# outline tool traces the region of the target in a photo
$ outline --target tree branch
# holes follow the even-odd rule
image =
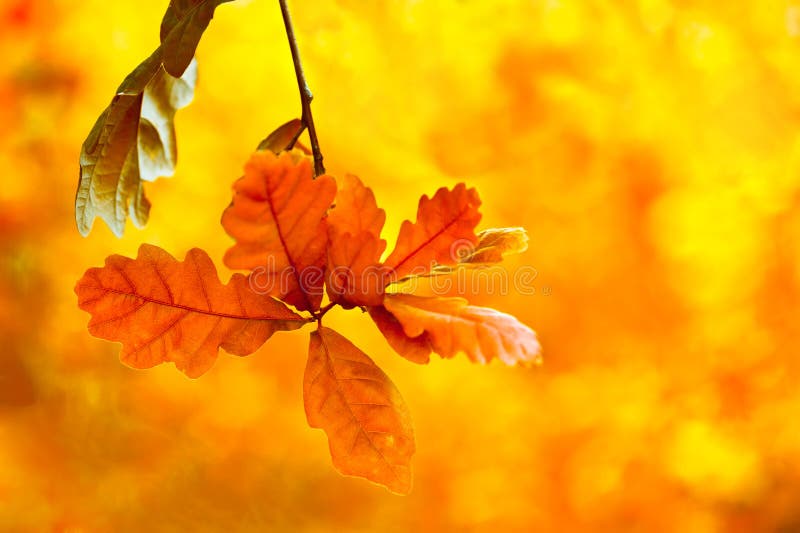
[[[325,173],[325,169],[323,163],[323,158],[317,137],[310,105],[313,99],[313,95],[309,88],[304,74],[291,18],[286,0],[279,0],[287,36],[289,42],[301,100],[302,113],[301,117],[304,127],[308,130],[314,162],[315,176],[321,175]]]

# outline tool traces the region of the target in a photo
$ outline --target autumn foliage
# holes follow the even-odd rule
[[[380,260],[387,243],[380,236],[386,213],[377,206],[373,193],[355,176],[347,175],[337,193],[337,181],[328,174],[314,178],[310,159],[301,152],[274,152],[263,150],[251,155],[242,178],[235,182],[233,200],[222,216],[222,226],[236,242],[224,256],[228,267],[250,271],[249,276],[236,274],[223,286],[207,253],[193,248],[182,263],[158,247],[143,244],[136,259],[111,255],[103,268],[91,268],[75,286],[81,308],[92,314],[88,329],[94,336],[123,343],[121,360],[134,368],[147,368],[168,361],[191,377],[199,377],[213,365],[219,348],[240,356],[252,354],[276,331],[296,329],[315,320],[318,329],[311,334],[303,391],[308,424],[327,433],[334,465],[342,473],[364,477],[403,495],[412,489],[411,460],[415,447],[410,415],[400,393],[385,373],[365,354],[339,333],[322,325],[323,316],[335,305],[365,308],[396,352],[412,361],[426,364],[432,352],[448,358],[462,352],[477,364],[499,359],[509,365],[538,362],[540,348],[534,332],[511,316],[491,309],[471,306],[462,298],[420,296],[393,291],[391,287],[415,276],[437,275],[437,269],[474,268],[476,264],[498,262],[509,249],[521,250],[520,230],[488,230],[481,240],[474,230],[480,218],[477,192],[460,184],[420,199],[416,222],[405,221],[392,253]],[[472,244],[475,253],[455,255],[454,245]],[[330,303],[320,308],[327,287]]]
[[[76,287],[80,307],[93,314],[88,329],[94,336],[123,343],[122,361],[135,368],[148,368],[164,362],[172,362],[190,377],[198,377],[210,368],[216,359],[220,346],[233,355],[248,355],[260,347],[275,331],[297,329],[307,321],[276,300],[255,294],[251,289],[245,276],[236,273],[226,286],[220,283],[214,266],[207,254],[199,249],[192,249],[181,263],[158,247],[143,244],[136,259],[114,256],[109,257],[104,267],[90,269]]]
[[[478,193],[461,183],[420,199],[416,222],[404,221],[393,250],[382,260],[387,245],[381,234],[386,217],[371,191],[355,176],[346,174],[339,184],[332,175],[315,176],[307,149],[291,150],[307,125],[305,118],[288,122],[264,139],[245,166],[244,176],[233,184],[233,200],[222,216],[221,225],[236,243],[224,255],[225,266],[248,273],[235,275],[224,285],[206,251],[192,248],[181,262],[157,246],[142,245],[136,258],[109,256],[104,267],[89,269],[75,287],[80,308],[90,312],[89,332],[98,337],[122,343],[121,361],[135,368],[149,368],[168,361],[193,379],[211,369],[220,348],[239,357],[254,353],[277,331],[295,330],[312,321],[318,324],[311,336],[303,392],[308,425],[327,432],[334,465],[341,473],[364,477],[402,495],[412,490],[411,460],[415,447],[410,414],[396,387],[368,356],[336,331],[321,325],[324,315],[334,306],[367,310],[390,344],[401,356],[418,363],[428,363],[432,351],[448,358],[462,352],[479,364],[497,358],[510,365],[538,361],[539,345],[534,332],[507,314],[468,305],[464,299],[417,296],[402,293],[409,280],[500,261],[505,253],[524,250],[527,241],[523,230],[489,230],[479,237],[474,230],[480,219]],[[139,228],[147,222],[150,206],[142,184],[174,173],[177,157],[174,117],[177,110],[191,102],[198,72],[194,52],[220,1],[171,1],[161,24],[161,45],[123,81],[111,103],[98,119],[82,148],[80,179],[76,196],[76,220],[81,234],[90,232],[95,216],[103,219],[117,236],[121,237],[128,215]],[[326,292],[329,303],[321,308]]]
[[[161,45],[160,25],[168,0],[62,2],[10,0],[0,3],[0,446],[0,531],[205,531],[622,532],[795,532],[800,522],[800,339],[797,317],[800,298],[800,3],[794,0],[680,2],[675,0],[539,1],[289,0],[326,166],[338,187],[327,218],[331,221],[349,172],[359,175],[385,213],[381,262],[393,251],[403,220],[415,221],[418,197],[463,183],[481,194],[478,241],[489,242],[488,228],[527,228],[529,252],[504,255],[498,267],[469,266],[483,245],[455,244],[459,264],[434,267],[434,275],[390,285],[393,294],[417,285],[413,297],[465,298],[468,306],[499,309],[535,329],[547,359],[542,369],[473,364],[465,352],[445,360],[431,351],[428,334],[408,338],[385,298],[352,305],[348,274],[325,267],[326,283],[320,309],[336,298],[322,325],[345,336],[393,380],[414,419],[413,491],[404,498],[362,478],[344,477],[333,467],[325,431],[309,427],[303,405],[304,368],[315,320],[294,331],[276,331],[253,355],[241,358],[221,349],[213,366],[196,380],[167,363],[142,371],[120,363],[121,341],[99,340],[86,331],[91,315],[77,306],[75,282],[114,254],[135,262],[142,242],[157,246],[185,269],[190,249],[205,249],[224,288],[238,272],[261,293],[266,268],[230,270],[223,259],[234,242],[219,224],[236,180],[258,143],[284,151],[298,132],[296,124],[270,137],[270,129],[302,113],[277,0],[220,3],[197,48],[192,104],[175,112],[177,159],[173,178],[140,182],[151,207],[145,228],[138,229],[128,210],[121,240],[99,215],[86,238],[76,230],[74,204],[81,145],[127,75]],[[448,281],[483,279],[492,272],[532,274],[522,283],[433,294]]]

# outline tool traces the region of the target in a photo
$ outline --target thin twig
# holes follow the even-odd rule
[[[322,323],[322,319],[325,314],[338,304],[335,302],[330,302],[314,314],[314,318],[318,323],[320,327]]]
[[[313,95],[309,88],[304,74],[291,18],[286,0],[279,0],[287,36],[289,42],[301,100],[302,112],[301,118],[305,127],[308,131],[314,160],[315,176],[321,175],[325,173],[325,169],[323,163],[323,157],[319,146],[310,105],[313,99]]]

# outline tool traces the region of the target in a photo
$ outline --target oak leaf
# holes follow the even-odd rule
[[[425,297],[408,294],[387,294],[384,299],[384,306],[398,321],[407,337],[414,339],[424,336],[423,340],[429,344],[432,351],[448,359],[462,351],[473,362],[484,364],[496,358],[509,365],[540,362],[540,346],[535,332],[510,315],[488,308],[469,305],[466,299],[455,297]]]
[[[80,178],[76,194],[76,220],[80,234],[88,235],[96,217],[102,218],[119,238],[123,233],[128,214],[136,226],[141,227],[147,222],[150,205],[144,194],[142,181],[152,181],[159,177],[173,176],[177,155],[173,120],[176,111],[192,101],[197,75],[196,63],[192,62],[179,79],[163,70],[161,48],[157,50],[129,74],[117,90],[116,96],[99,117],[82,147],[80,158]]]
[[[150,204],[145,196],[142,182],[173,175],[177,158],[174,124],[175,111],[188,105],[192,100],[197,78],[197,67],[193,57],[200,38],[207,27],[218,5],[233,0],[171,0],[161,23],[161,45],[126,77],[109,105],[99,117],[83,145],[80,158],[80,177],[75,199],[76,221],[80,233],[85,236],[90,232],[95,218],[102,218],[117,237],[122,236],[128,215],[138,228],[143,227],[148,220]]]
[[[232,354],[243,356],[255,352],[275,331],[296,329],[308,322],[275,299],[254,293],[244,275],[235,273],[226,286],[219,281],[215,267],[206,253],[199,249],[191,249],[182,263],[157,246],[141,245],[136,259],[115,255],[108,257],[104,267],[89,269],[76,285],[79,307],[92,315],[88,328],[91,334],[97,337],[122,343],[121,361],[135,368],[147,368],[170,361],[191,378],[199,377],[213,365],[220,347]]]
[[[153,181],[159,177],[168,177],[174,174],[177,161],[177,146],[174,119],[177,110],[186,107],[192,101],[197,78],[197,64],[194,60],[180,77],[173,77],[161,67],[145,88],[140,117],[138,140],[140,175],[142,180]]]
[[[502,262],[505,257],[509,255],[524,252],[528,246],[528,236],[525,228],[514,227],[510,228],[491,228],[477,232],[478,244],[474,247],[467,245],[456,251],[459,258],[456,265],[436,265],[427,276],[434,277],[459,272],[463,273],[463,269],[481,269]],[[417,281],[424,276],[415,276]]]
[[[348,307],[359,305],[373,306],[381,304],[384,286],[388,283],[387,269],[380,264],[380,258],[386,247],[386,241],[380,238],[385,219],[385,212],[377,206],[373,192],[368,188],[355,175],[345,175],[341,181],[336,198],[336,202],[328,217],[328,233],[329,237],[328,252],[327,288],[330,300]]]
[[[492,228],[480,231],[477,235],[479,244],[473,250],[458,261],[463,264],[488,264],[499,263],[508,255],[524,252],[528,247],[528,235],[524,228],[518,227],[510,228]]]
[[[424,275],[437,265],[455,265],[459,259],[459,250],[463,247],[474,247],[478,240],[473,230],[481,218],[478,209],[481,203],[475,189],[469,189],[462,183],[457,185],[451,190],[440,188],[431,199],[425,196],[420,199],[416,222],[403,221],[395,247],[385,262],[385,266],[392,269],[394,279],[398,280],[408,275]]]
[[[372,319],[389,344],[398,354],[415,363],[422,364],[427,364],[430,360],[430,355],[433,351],[428,334],[424,332],[416,337],[410,337],[404,333],[402,324],[382,305],[367,308]]]
[[[326,433],[334,466],[343,474],[363,477],[386,487],[393,492],[404,494],[410,493],[412,481],[410,460],[415,450],[413,430],[409,411],[398,390],[391,381],[370,358],[340,334],[326,327],[321,327],[311,334],[308,359],[303,382],[305,412],[310,426],[323,429]]]
[[[277,128],[259,143],[256,150],[269,150],[277,155],[284,151],[290,150],[295,145],[297,139],[305,127],[301,119],[292,119]]]
[[[229,2],[234,0],[171,0],[161,24],[161,41],[164,54],[164,67],[169,74],[176,77],[180,77],[191,62],[201,38],[214,15],[216,7],[223,3]]]
[[[339,182],[335,208],[331,210],[329,217],[330,227],[339,233],[355,235],[365,231],[379,239],[386,217],[385,211],[378,207],[374,194],[370,188],[366,187],[358,177],[347,173]],[[377,256],[376,261],[381,257]]]
[[[336,195],[336,184],[332,177],[325,175],[314,178],[310,160],[306,157],[286,152],[278,156],[268,151],[259,151],[252,155],[245,167],[245,175],[234,183],[234,195],[232,203],[223,213],[222,224],[226,232],[237,241],[225,254],[224,262],[229,268],[254,270],[253,274],[261,290],[302,310],[315,310],[319,308],[323,293],[327,238],[326,213]]]

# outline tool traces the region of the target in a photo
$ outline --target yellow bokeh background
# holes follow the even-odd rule
[[[252,357],[220,356],[213,370],[195,381],[167,365],[140,372],[118,363],[119,346],[90,337],[72,289],[84,271],[114,252],[131,256],[146,241],[179,256],[199,245],[218,262],[231,242],[218,223],[246,157],[272,128],[299,114],[297,89],[276,1],[242,0],[221,5],[198,50],[200,77],[194,104],[178,113],[179,168],[176,177],[147,185],[153,207],[149,224],[117,241],[100,221],[86,240],[75,229],[73,205],[81,143],[122,78],[156,47],[165,0],[120,1],[3,0],[0,14],[0,531],[483,531],[788,532],[800,530],[800,134],[800,4],[792,0],[713,1],[709,0],[295,0],[292,6],[325,160],[331,174],[355,173],[371,186],[388,215],[385,237],[392,242],[403,219],[413,217],[419,195],[463,181],[479,190],[484,202],[481,227],[526,226],[531,249],[506,264],[509,273],[535,267],[534,291],[482,294],[472,301],[514,314],[539,332],[545,365],[531,369],[471,365],[463,356],[418,367],[394,354],[365,314],[335,310],[325,320],[367,352],[395,381],[410,407],[416,425],[415,488],[407,498],[333,471],[324,434],[306,426],[301,393],[308,331],[277,334]]]

